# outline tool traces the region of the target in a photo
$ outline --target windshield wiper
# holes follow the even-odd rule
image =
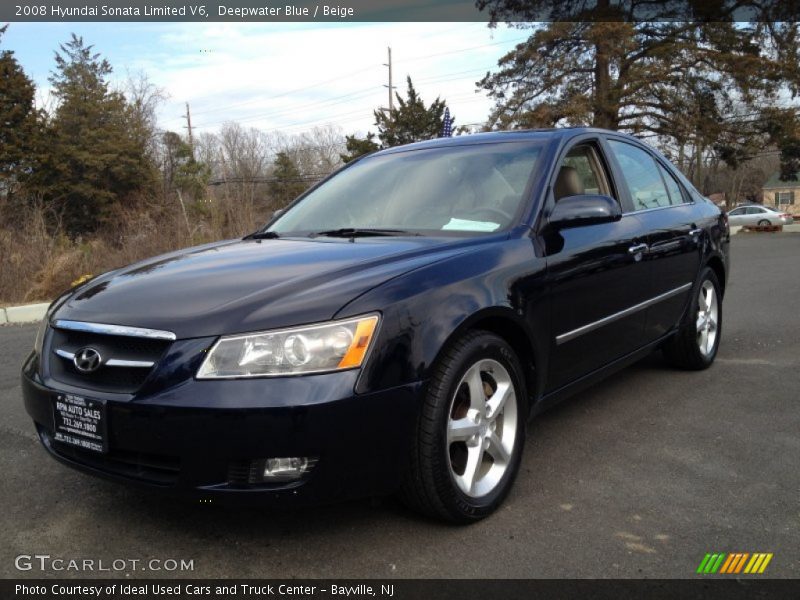
[[[408,235],[419,236],[419,233],[413,233],[405,230],[395,229],[360,228],[341,228],[337,229],[327,230],[309,233],[308,237],[312,238],[317,236],[350,238],[374,236],[404,236]]]
[[[243,240],[256,239],[275,239],[279,238],[279,234],[273,231],[258,231],[244,237]]]

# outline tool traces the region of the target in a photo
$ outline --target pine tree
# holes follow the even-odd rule
[[[365,138],[360,138],[355,135],[347,135],[345,139],[347,154],[340,154],[341,159],[345,164],[362,156],[374,152],[380,149],[380,145],[374,141],[375,137],[375,133],[369,132]]]
[[[303,180],[299,169],[287,152],[278,152],[273,164],[274,168],[269,188],[272,204],[275,209],[279,209],[284,207],[306,190],[308,186]]]
[[[162,135],[162,143],[164,151],[162,174],[165,187],[168,191],[174,189],[187,194],[192,198],[196,200],[203,196],[207,187],[211,174],[208,165],[195,159],[190,146],[180,135],[174,132],[168,131]]]
[[[343,162],[347,163],[365,154],[386,148],[436,138],[441,134],[444,122],[444,113],[447,106],[446,102],[438,97],[427,107],[414,87],[410,75],[407,79],[407,90],[405,99],[396,93],[397,106],[390,111],[378,110],[374,111],[375,124],[378,128],[377,137],[381,143],[375,142],[376,134],[369,131],[364,139],[356,136],[346,136],[347,154],[340,155]]]
[[[11,196],[18,184],[32,171],[41,118],[34,106],[35,87],[32,81],[26,75],[11,51],[4,50],[0,52],[0,195]],[[0,41],[7,29],[7,25],[0,28]]]
[[[93,231],[113,217],[122,204],[149,187],[153,183],[154,170],[144,145],[146,137],[139,132],[123,95],[110,89],[108,79],[112,71],[111,65],[74,34],[69,42],[60,46],[60,52],[55,53],[56,69],[49,79],[58,105],[47,129],[48,146],[34,179],[43,196],[62,216],[65,227],[70,234],[77,235]]]
[[[441,133],[446,102],[437,97],[430,106],[426,106],[414,87],[410,75],[407,79],[407,88],[406,99],[396,94],[397,106],[390,111],[374,111],[375,122],[378,128],[378,135],[383,147],[389,147],[436,138]]]

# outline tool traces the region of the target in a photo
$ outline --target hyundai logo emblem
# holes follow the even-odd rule
[[[75,353],[73,360],[74,366],[79,372],[87,374],[95,371],[102,365],[102,358],[98,351],[89,347],[81,349]]]

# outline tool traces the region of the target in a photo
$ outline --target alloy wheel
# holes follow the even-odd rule
[[[697,341],[700,352],[705,356],[709,356],[713,352],[717,336],[719,310],[717,296],[713,283],[709,280],[705,280],[700,289],[698,299],[698,308],[696,321]]]
[[[468,496],[475,498],[485,496],[497,487],[509,467],[516,441],[518,412],[516,392],[513,381],[507,369],[497,361],[483,358],[468,368],[455,390],[450,406],[447,424],[447,445],[450,473],[460,490]]]

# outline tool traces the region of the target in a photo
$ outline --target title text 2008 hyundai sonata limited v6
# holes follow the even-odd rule
[[[231,499],[290,505],[399,491],[408,504],[428,514],[461,523],[479,519],[495,510],[509,491],[520,464],[527,420],[544,408],[660,347],[675,365],[699,370],[712,364],[720,342],[723,293],[727,276],[729,233],[727,219],[662,156],[630,136],[591,128],[483,134],[441,139],[381,151],[350,164],[296,200],[262,230],[246,237],[175,252],[108,273],[62,295],[50,308],[22,374],[25,404],[46,450],[63,463],[96,475],[208,499]]]

